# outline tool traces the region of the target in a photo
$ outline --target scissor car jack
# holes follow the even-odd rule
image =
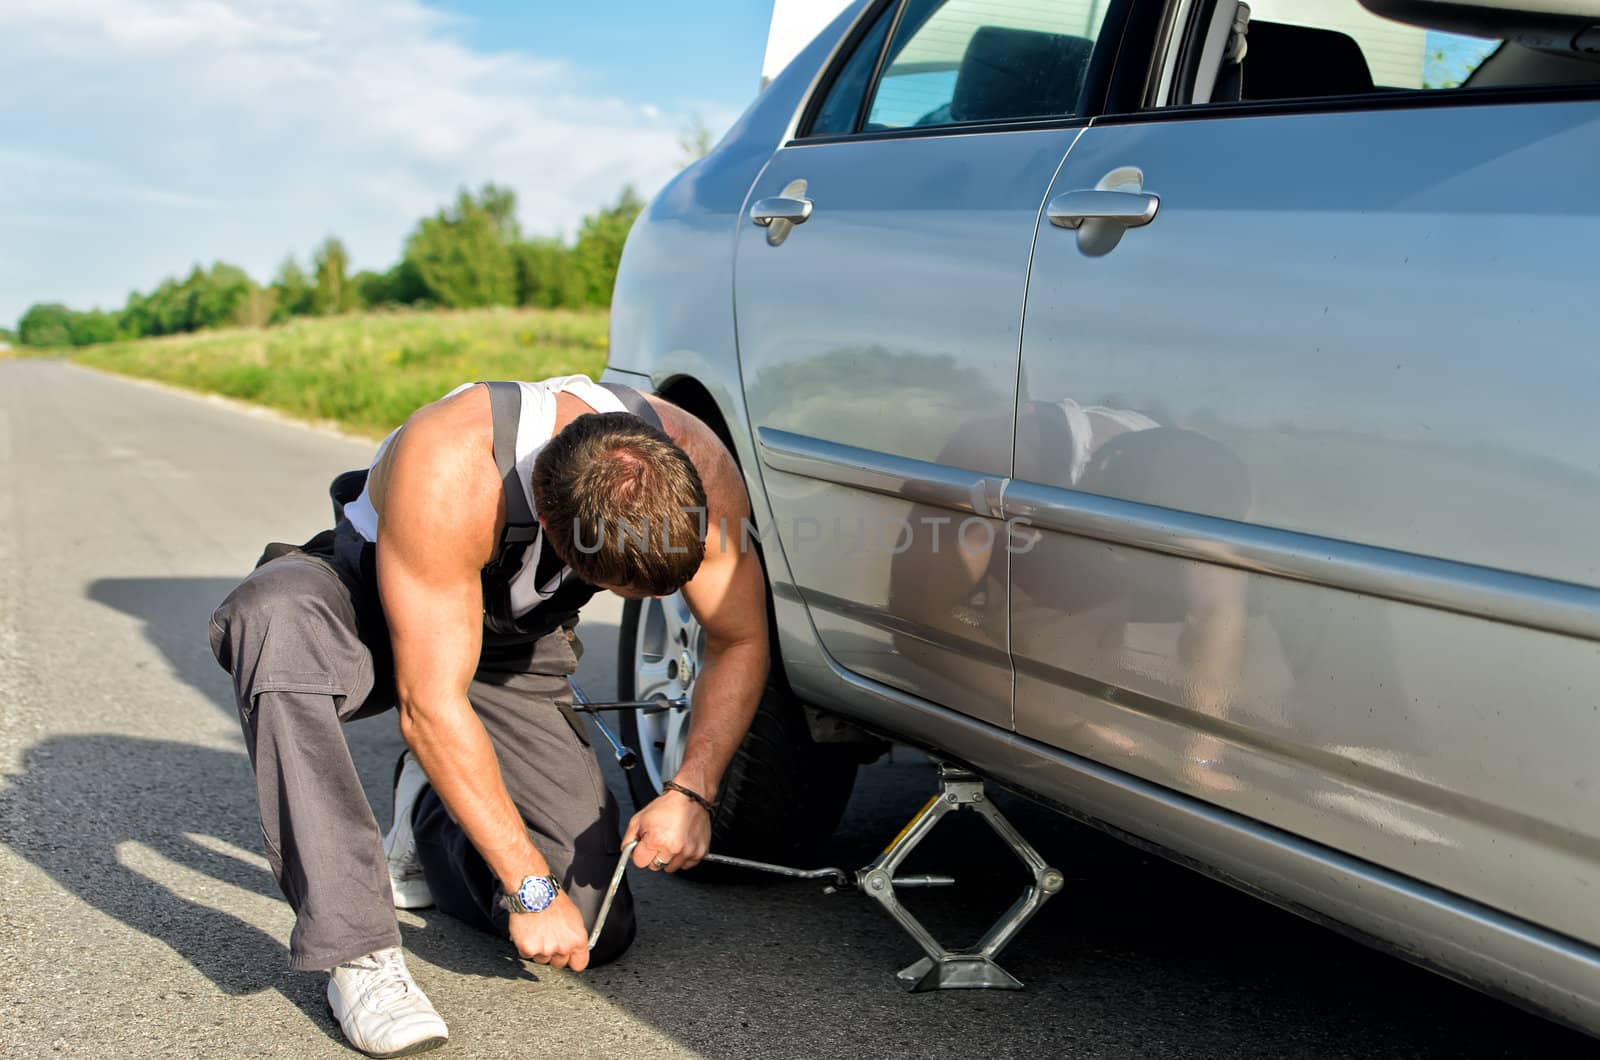
[[[853,874],[834,867],[807,870],[709,853],[703,860],[795,878],[828,880],[825,894],[853,887],[880,904],[925,952],[925,956],[897,973],[898,983],[911,992],[967,988],[1022,989],[1022,982],[997,965],[995,958],[1048,899],[1063,888],[1063,873],[1049,866],[985,794],[983,781],[976,774],[945,763],[938,763],[939,790],[875,860]],[[947,949],[898,901],[897,889],[953,885],[956,880],[945,875],[896,876],[900,864],[946,814],[965,810],[976,813],[993,829],[1033,876],[1019,898],[972,949]],[[590,947],[595,945],[636,843],[629,843],[622,852],[590,938]]]

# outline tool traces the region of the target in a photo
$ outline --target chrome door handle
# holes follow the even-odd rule
[[[1158,195],[1143,192],[1091,189],[1082,189],[1063,193],[1049,202],[1046,213],[1051,223],[1061,228],[1078,229],[1088,220],[1108,220],[1128,228],[1141,227],[1150,223],[1156,216],[1160,202]]]
[[[803,197],[778,196],[760,199],[753,205],[750,215],[752,221],[756,226],[767,227],[777,221],[785,221],[796,225],[804,223],[810,216],[813,208],[813,200]]]

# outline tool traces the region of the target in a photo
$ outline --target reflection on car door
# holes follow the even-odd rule
[[[1012,559],[1017,731],[1576,936],[1600,942],[1590,882],[1600,869],[1600,772],[1594,699],[1600,684],[1600,560],[1590,532],[1600,517],[1600,436],[1590,290],[1600,211],[1592,186],[1600,106],[1592,102],[1435,107],[1111,123],[1084,133],[1054,183],[1039,233],[1026,309],[1015,475],[1005,509],[1039,523],[1039,546]],[[1144,228],[1092,217],[1107,206],[1157,212]],[[1114,201],[1073,193],[1118,191]]]
[[[794,142],[777,152],[750,195],[764,225],[747,218],[737,239],[736,321],[748,406],[761,446],[765,484],[783,549],[823,645],[841,667],[995,723],[1011,723],[1007,588],[999,496],[1010,465],[1023,292],[1036,220],[1046,188],[1078,129],[1066,125],[921,133],[920,127],[1072,112],[1091,46],[1090,38],[1039,30],[1040,17],[1057,24],[1068,10],[1081,33],[1089,4],[915,0],[905,6],[861,136]],[[1046,90],[1026,78],[1053,63],[1069,72]],[[1028,48],[1029,65],[1010,72],[992,60]]]

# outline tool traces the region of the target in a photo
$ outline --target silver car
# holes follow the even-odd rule
[[[739,458],[752,500],[779,646],[766,703],[727,780],[717,845],[778,859],[776,820],[818,840],[836,824],[858,763],[903,740],[1474,985],[1600,1033],[1600,548],[1600,347],[1594,311],[1600,226],[1600,1],[1578,0],[860,0],[776,76],[718,146],[659,193],[631,233],[616,286],[608,377],[653,389],[711,422]],[[673,597],[630,606],[619,661],[623,695],[677,694],[692,684],[699,642],[692,615]],[[685,717],[647,714],[628,733],[646,759],[635,795],[646,798],[677,763]]]

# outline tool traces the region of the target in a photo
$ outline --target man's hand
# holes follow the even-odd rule
[[[631,819],[623,839],[624,846],[636,839],[640,841],[631,859],[637,867],[671,872],[694,867],[708,852],[711,838],[710,815],[700,806],[681,794],[669,791],[654,800]]]
[[[581,914],[565,892],[558,894],[550,906],[538,913],[513,913],[510,917],[509,935],[520,955],[541,964],[581,971],[587,967],[589,960],[586,932]]]

